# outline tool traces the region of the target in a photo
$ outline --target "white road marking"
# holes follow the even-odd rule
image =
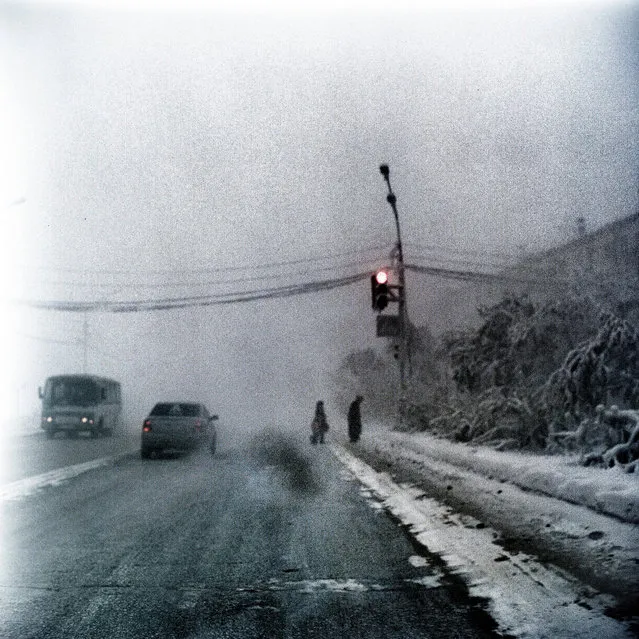
[[[72,478],[84,473],[110,464],[123,455],[115,455],[57,469],[46,473],[12,482],[0,487],[0,501],[17,500],[32,495],[46,487],[56,486]]]

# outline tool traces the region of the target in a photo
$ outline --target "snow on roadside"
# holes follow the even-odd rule
[[[592,491],[590,473],[601,481],[607,494],[636,494],[637,477],[625,475],[617,470],[585,469],[562,457],[555,458],[499,452],[441,440],[425,434],[403,434],[380,428],[375,430],[368,427],[359,444],[347,446],[355,454],[361,456],[378,470],[386,470],[418,485],[430,495],[458,511],[474,516],[483,524],[491,526],[498,531],[505,546],[533,553],[542,560],[558,566],[597,590],[615,596],[618,602],[612,614],[623,617],[635,615],[635,623],[639,623],[636,611],[639,598],[639,526],[596,511],[584,505],[573,503],[579,495],[586,496]],[[533,474],[521,471],[527,460],[544,462],[551,468],[543,485],[548,485],[549,477],[555,477],[554,497],[535,490],[520,479]],[[496,461],[500,464],[501,473],[494,476]],[[559,486],[573,486],[567,495]],[[486,459],[493,463],[481,463]]]
[[[368,435],[369,439],[374,439],[375,445],[387,449],[397,446],[428,458],[451,464],[485,476],[514,484],[526,490],[542,493],[561,500],[581,505],[631,523],[639,523],[639,475],[622,473],[619,469],[586,468],[578,465],[575,457],[546,456],[513,452],[499,452],[488,448],[469,445],[436,438],[426,433],[402,433],[380,427],[371,429]]]
[[[510,554],[494,541],[499,535],[489,527],[480,526],[469,517],[452,513],[450,509],[433,499],[426,497],[421,489],[407,485],[397,485],[387,473],[377,472],[339,445],[333,445],[333,452],[366,488],[407,527],[415,538],[429,553],[438,555],[452,572],[462,577],[467,584],[471,595],[487,599],[491,613],[504,633],[524,639],[566,639],[576,637],[587,639],[619,639],[633,636],[626,625],[605,615],[603,610],[612,603],[610,598],[585,589],[584,585],[558,569],[544,566],[533,558],[522,553]]]

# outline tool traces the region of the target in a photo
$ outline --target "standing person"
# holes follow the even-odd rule
[[[348,422],[348,429],[349,439],[352,444],[358,441],[360,437],[362,428],[360,405],[363,400],[362,395],[357,395],[354,401],[350,405],[347,418]]]
[[[319,400],[316,404],[315,414],[311,426],[312,431],[311,440],[310,440],[312,444],[320,443],[324,443],[326,433],[329,429],[329,427],[324,408],[324,402]]]

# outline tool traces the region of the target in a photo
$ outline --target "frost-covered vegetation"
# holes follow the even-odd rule
[[[413,329],[411,336],[413,372],[406,401],[403,427],[412,430],[427,430],[455,440],[492,446],[498,449],[523,449],[554,453],[579,453],[584,464],[621,467],[631,473],[639,463],[639,326],[635,318],[614,313],[589,297],[567,296],[561,300],[536,302],[523,295],[510,295],[496,304],[479,309],[481,323],[477,328],[447,333],[436,343],[425,329]],[[390,414],[396,410],[398,401],[396,367],[390,350],[380,355],[371,350],[348,356],[338,372],[338,381],[346,396],[361,392],[368,399],[367,409],[376,414]]]

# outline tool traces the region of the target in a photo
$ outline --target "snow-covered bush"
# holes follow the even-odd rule
[[[584,465],[598,465],[606,467],[616,466],[629,473],[633,472],[639,468],[639,410],[621,410],[614,404],[611,409],[605,410],[602,405],[597,408],[597,419],[599,426],[598,433],[603,436],[605,443],[600,450],[584,455],[583,459]]]
[[[428,330],[411,328],[412,374],[402,426],[408,430],[427,430],[455,440],[493,446],[500,449],[517,448],[535,449],[551,453],[578,452],[586,464],[618,465],[630,472],[636,467],[639,448],[639,433],[633,420],[639,407],[639,329],[629,315],[624,318],[608,310],[604,312],[601,300],[585,295],[566,295],[561,299],[536,302],[525,295],[508,295],[497,304],[478,309],[482,323],[477,329],[453,332],[444,335],[437,348]],[[349,388],[349,395],[360,393],[372,398],[369,408],[379,415],[387,415],[397,407],[398,394],[397,368],[390,345],[382,356],[371,350],[349,356],[340,369],[343,388]]]
[[[424,402],[415,397],[408,413],[415,427],[458,440],[493,446],[500,449],[511,448],[539,449],[549,452],[578,452],[590,463],[615,464],[634,470],[639,436],[618,428],[614,437],[610,427],[611,414],[604,406],[618,405],[623,409],[639,408],[639,332],[633,323],[610,313],[602,314],[600,306],[589,297],[567,296],[562,300],[535,303],[524,295],[506,297],[496,305],[479,309],[483,322],[477,329],[445,335],[438,353],[440,360],[448,366],[446,375],[440,376],[440,402]],[[450,381],[447,394],[441,391],[441,379]]]
[[[588,298],[569,298],[553,303],[536,304],[525,295],[517,296],[509,295],[493,306],[479,308],[482,323],[477,329],[445,334],[438,355],[446,365],[451,386],[446,408],[438,415],[431,417],[426,427],[459,440],[490,444],[502,448],[544,448],[549,424],[539,413],[538,390],[561,363],[568,348],[576,345],[596,328],[597,307]]]
[[[592,416],[599,404],[609,405],[614,404],[628,408],[639,405],[639,333],[636,327],[627,320],[608,314],[602,318],[601,326],[593,338],[582,343],[568,353],[562,364],[548,379],[544,386],[542,400],[546,411],[551,412],[559,408],[576,416]]]
[[[569,352],[562,365],[547,380],[542,390],[540,402],[545,415],[551,418],[548,440],[549,450],[577,450],[584,455],[584,462],[588,464],[598,463],[604,466],[620,466],[629,473],[635,470],[639,456],[639,413],[635,408],[639,406],[639,330],[629,321],[607,313],[603,318],[597,334]],[[604,409],[605,404],[612,407],[608,410]]]
[[[452,376],[459,390],[476,394],[498,387],[507,397],[513,389],[526,389],[541,384],[553,370],[558,367],[568,350],[590,336],[596,330],[598,310],[594,303],[587,298],[567,298],[553,303],[535,304],[525,295],[506,297],[496,305],[480,308],[479,313],[483,323],[477,330],[453,333],[444,336],[443,352],[449,359]]]

